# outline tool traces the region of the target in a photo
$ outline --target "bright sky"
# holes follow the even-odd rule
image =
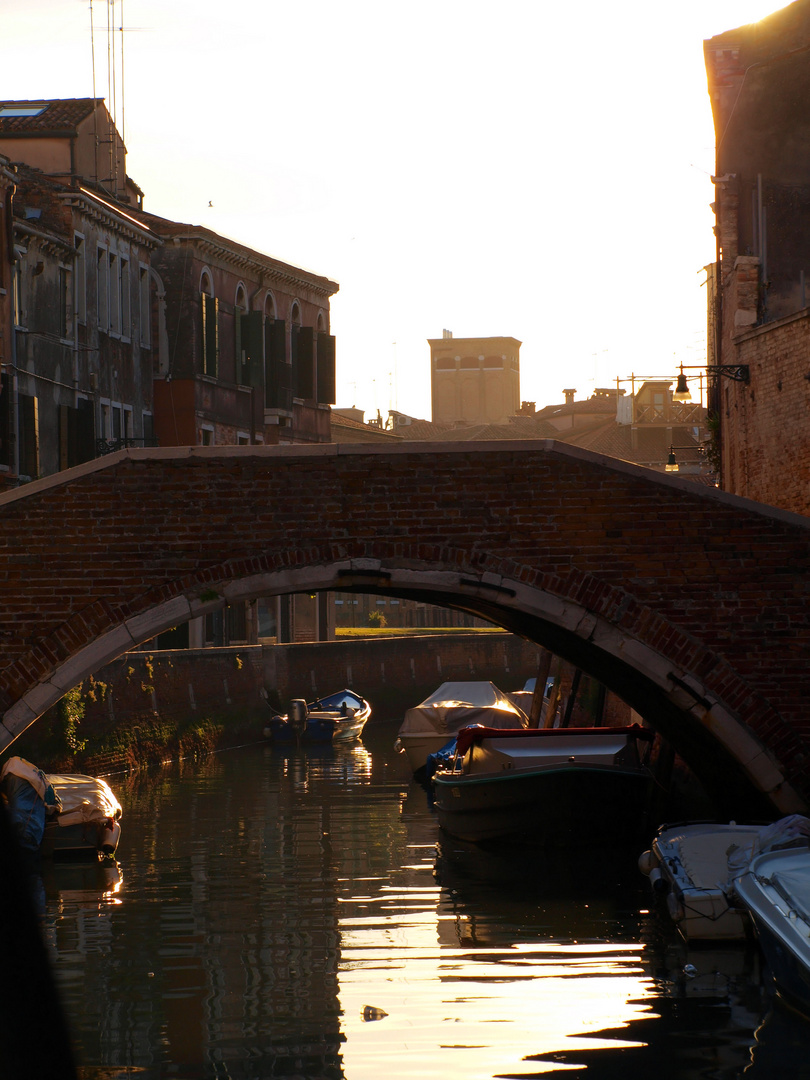
[[[542,406],[562,401],[562,389],[575,386],[580,398],[631,374],[662,375],[705,360],[705,264],[715,259],[711,211],[714,136],[702,52],[703,39],[762,17],[784,5],[772,0],[681,0],[676,7],[644,0],[555,5],[541,0],[412,0],[407,6],[373,0],[232,0],[125,0],[55,0],[30,0],[3,12],[0,39],[0,98],[83,97],[94,93],[90,21],[95,24],[95,93],[108,99],[128,147],[128,172],[145,192],[145,207],[158,215],[198,224],[340,283],[332,304],[332,330],[337,335],[338,405],[357,405],[371,416],[390,407],[430,419],[429,349],[426,340],[449,328],[455,336],[510,335],[521,340],[521,397]],[[108,66],[108,17],[116,31],[114,61]],[[107,69],[116,71],[114,106]]]

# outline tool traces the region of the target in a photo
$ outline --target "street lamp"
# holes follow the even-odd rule
[[[688,388],[686,374],[685,376],[683,366],[681,363],[679,374],[677,378],[676,388],[672,395],[672,401],[685,402],[691,400],[691,394]]]
[[[685,450],[695,451],[701,456],[706,455],[706,450],[705,446],[696,445],[686,446],[675,446],[671,444],[669,449],[669,453],[665,467],[665,471],[669,473],[675,473],[679,471],[679,465],[675,455],[675,451],[687,451]]]
[[[749,365],[743,364],[708,364],[706,365],[688,365],[686,370],[696,370],[705,371],[710,384],[722,376],[747,385],[750,381],[750,370]],[[672,395],[673,401],[687,401],[692,399],[687,384],[687,377],[684,373],[684,366],[682,363],[677,377],[676,388]]]

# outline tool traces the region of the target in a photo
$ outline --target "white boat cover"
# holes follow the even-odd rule
[[[16,756],[7,760],[0,770],[0,784],[10,774],[18,777],[28,782],[47,805],[52,806],[56,792],[48,790],[51,780],[43,771],[22,757]]]
[[[67,826],[88,822],[98,822],[108,819],[120,820],[122,812],[121,806],[107,783],[101,779],[78,774],[47,774],[47,778],[53,786],[61,804],[61,810],[55,819],[60,826]]]
[[[754,858],[761,854],[780,848],[794,845],[798,842],[810,843],[810,819],[802,815],[794,814],[782,818],[768,826],[760,828],[747,843],[740,843],[729,848],[727,853],[730,882],[746,872]]]
[[[528,726],[528,719],[525,713],[514,705],[491,681],[471,681],[467,682],[445,682],[432,694],[420,704],[407,710],[398,735],[431,734],[447,735],[448,739],[462,728],[475,724],[496,728],[519,728]]]

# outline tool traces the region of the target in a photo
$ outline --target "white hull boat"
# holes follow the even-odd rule
[[[105,780],[80,774],[47,774],[22,758],[13,756],[4,764],[0,774],[0,789],[21,845],[25,849],[46,856],[85,856],[110,858],[114,856],[121,833],[121,806]]]
[[[437,753],[465,727],[476,725],[492,728],[528,728],[528,716],[490,681],[472,681],[467,682],[445,682],[423,702],[407,711],[395,742],[395,750],[406,755],[413,774],[421,773],[425,768],[429,755]]]
[[[767,826],[697,822],[661,827],[649,850],[639,858],[639,867],[649,878],[655,892],[666,897],[667,910],[682,937],[688,941],[710,940],[715,942],[742,940],[751,936],[751,926],[747,911],[739,896],[734,882],[760,852],[788,844],[803,843],[810,832],[810,820],[799,815],[793,815]]]
[[[754,858],[747,872],[735,881],[737,893],[751,916],[759,943],[780,997],[806,1016],[810,1016],[810,847],[768,851]]]

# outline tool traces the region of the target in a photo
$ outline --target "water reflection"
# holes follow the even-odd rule
[[[649,908],[648,884],[637,870],[635,850],[574,857],[488,853],[441,836],[426,797],[390,751],[395,731],[367,731],[361,746],[303,752],[256,746],[114,784],[125,811],[119,883],[43,880],[48,939],[86,1080],[137,1074],[146,1078],[291,1077],[331,1080],[533,1077],[558,1072],[596,1080],[652,1073],[678,1078],[804,1076],[809,1027],[766,999],[754,949],[689,950]]]

